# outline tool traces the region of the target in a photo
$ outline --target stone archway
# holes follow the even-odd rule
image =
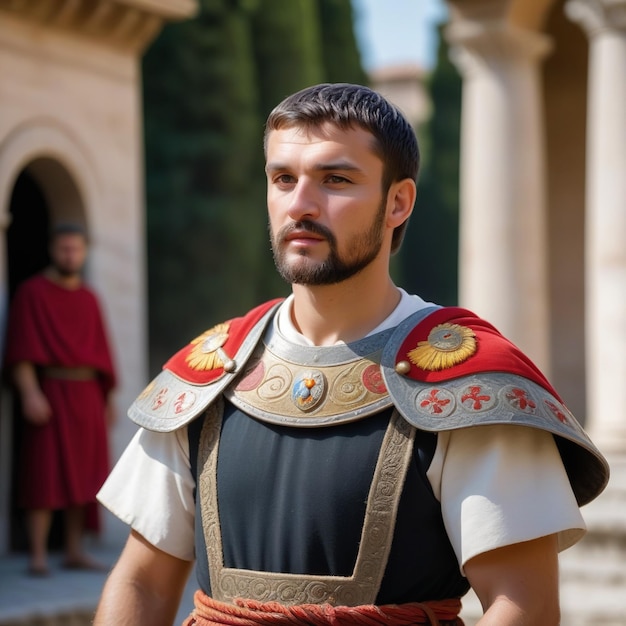
[[[50,224],[49,208],[44,194],[40,185],[26,167],[20,174],[15,183],[9,204],[10,220],[6,236],[7,277],[9,301],[11,300],[18,286],[21,282],[44,268],[49,261],[47,247],[47,235]]]
[[[18,176],[10,197],[9,207],[10,221],[6,233],[6,275],[9,305],[20,283],[43,269],[49,261],[47,249],[47,236],[50,221],[49,210],[43,190],[26,167]],[[8,514],[8,543],[12,549],[21,549],[25,543],[23,528],[17,511],[14,506],[17,450],[21,447],[22,421],[18,405],[7,380],[7,386],[2,391],[3,408],[2,412],[5,421],[10,421],[10,426],[4,427],[9,430],[0,443],[0,458],[4,467],[10,468],[10,472],[4,472],[0,479],[3,484],[2,492],[8,494],[6,507]]]

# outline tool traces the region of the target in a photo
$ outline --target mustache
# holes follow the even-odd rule
[[[288,225],[282,228],[279,232],[277,238],[281,242],[292,233],[297,231],[302,232],[306,232],[320,236],[332,243],[336,240],[331,231],[326,227],[313,221],[305,220],[301,220]]]

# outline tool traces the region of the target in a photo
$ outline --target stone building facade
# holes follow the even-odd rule
[[[449,20],[445,31],[454,61],[463,79],[460,220],[460,304],[485,316],[526,351],[546,373],[608,459],[613,473],[606,492],[583,510],[590,530],[584,540],[561,556],[563,625],[626,625],[626,345],[626,24],[626,0],[448,0]],[[469,597],[466,620],[471,626],[481,611]]]
[[[368,75],[371,87],[375,89],[396,105],[402,112],[414,128],[418,129],[427,122],[432,112],[432,107],[427,82],[428,72],[417,64],[397,64],[390,66],[384,66],[372,71]]]
[[[521,346],[544,369],[603,450],[626,451],[626,209],[626,25],[626,0],[456,0],[448,2],[450,17],[446,35],[463,80],[461,171],[460,303],[484,315]]]
[[[190,17],[196,10],[195,0],[1,0],[0,5],[0,243],[0,323],[3,330],[9,297],[18,282],[47,262],[46,242],[48,226],[58,221],[81,221],[88,229],[92,243],[86,279],[102,297],[119,372],[120,386],[117,398],[120,416],[113,446],[116,456],[131,435],[131,426],[124,416],[125,408],[145,384],[147,373],[147,348],[143,178],[143,141],[140,63],[142,53],[166,21]],[[13,440],[10,395],[3,387],[0,426],[0,554],[8,550],[10,509],[9,497]]]

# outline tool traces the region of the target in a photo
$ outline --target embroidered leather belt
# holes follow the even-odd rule
[[[52,379],[67,380],[82,381],[93,380],[97,377],[98,373],[95,368],[85,366],[75,367],[53,366],[42,367],[41,373],[43,377]]]

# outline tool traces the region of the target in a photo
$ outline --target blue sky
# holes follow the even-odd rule
[[[443,0],[352,0],[354,9],[356,33],[365,69],[371,70],[390,65],[409,63],[417,63],[427,69],[431,68],[435,62],[437,40],[436,25],[445,18],[446,10]]]

